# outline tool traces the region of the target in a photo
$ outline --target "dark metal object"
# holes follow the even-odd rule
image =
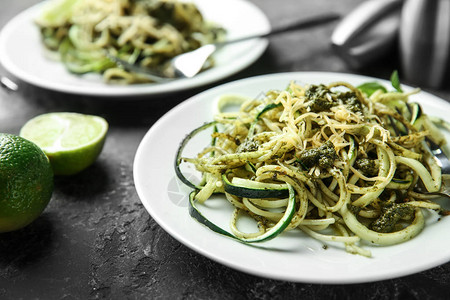
[[[402,13],[400,31],[400,44],[402,71],[402,75],[410,82],[418,85],[436,88],[443,86],[448,75],[450,60],[450,1],[446,0],[407,0],[403,6]]]
[[[397,39],[400,25],[400,14],[403,0],[373,0],[364,2],[348,14],[338,25],[335,29],[331,38],[332,46],[336,51],[349,66],[356,69],[360,68],[384,55],[393,48]]]
[[[450,198],[450,185],[447,183],[448,175],[450,175],[450,160],[440,147],[429,139],[427,139],[427,143],[432,154],[437,164],[441,167],[441,171],[444,179],[441,185],[441,189],[437,192],[427,193],[429,194],[433,194],[448,197]]]

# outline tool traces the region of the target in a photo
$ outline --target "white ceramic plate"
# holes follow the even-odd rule
[[[94,74],[79,76],[69,73],[61,62],[49,60],[45,57],[39,31],[33,20],[40,12],[43,4],[38,4],[22,12],[5,25],[0,34],[0,63],[12,74],[20,79],[37,86],[49,89],[68,93],[101,96],[151,95],[172,92],[204,85],[227,77],[247,67],[260,57],[268,45],[267,39],[255,39],[227,46],[219,50],[214,56],[216,63],[215,67],[205,71],[190,79],[183,79],[161,84],[155,83],[132,85],[109,85],[103,82],[101,76]],[[269,21],[260,9],[245,0],[192,0],[199,8],[206,19],[221,25],[227,30],[228,34],[227,38],[232,39],[270,31]]]
[[[431,213],[427,213],[426,229],[412,240],[402,244],[388,247],[364,246],[372,252],[372,258],[349,254],[340,245],[329,244],[327,249],[323,249],[323,243],[315,240],[297,231],[292,231],[267,242],[252,246],[240,243],[212,231],[191,218],[188,212],[188,194],[190,190],[177,179],[173,169],[175,154],[181,140],[193,129],[211,120],[217,97],[224,94],[239,94],[251,97],[257,97],[271,89],[284,89],[292,79],[302,84],[311,83],[316,84],[343,80],[356,85],[364,82],[377,80],[389,87],[388,82],[372,78],[354,75],[335,73],[302,73],[298,72],[267,75],[240,80],[216,87],[191,98],[175,107],[155,123],[143,139],[136,153],[134,164],[134,178],[138,194],[143,204],[150,214],[168,233],[187,246],[201,254],[227,266],[249,273],[269,278],[300,282],[338,284],[368,282],[398,277],[422,271],[450,261],[450,241],[447,237],[450,226],[450,217],[443,218],[438,222],[438,215]],[[446,118],[450,112],[450,104],[445,101],[430,94],[423,92],[411,99],[421,103],[426,113]],[[227,201],[207,201],[208,205],[206,212],[219,225],[229,231],[228,223],[231,212],[227,205],[221,212],[214,208]],[[448,209],[449,204],[448,200],[444,200],[446,204]]]

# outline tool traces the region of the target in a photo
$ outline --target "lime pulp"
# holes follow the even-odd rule
[[[56,112],[39,115],[28,121],[21,129],[20,135],[38,145],[48,157],[52,166],[55,175],[70,175],[75,174],[85,169],[93,163],[101,152],[103,147],[108,129],[108,124],[106,120],[98,116],[75,113],[63,112]]]

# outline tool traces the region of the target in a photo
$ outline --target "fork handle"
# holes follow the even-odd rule
[[[256,38],[261,38],[268,37],[279,34],[283,33],[305,29],[322,25],[335,21],[341,18],[339,14],[332,13],[322,15],[310,17],[306,19],[303,19],[299,21],[276,28],[266,33],[262,33],[246,36],[244,37],[217,43],[214,45],[221,46],[244,41]]]
[[[7,77],[3,76],[0,76],[0,85],[1,87],[6,89],[8,92],[13,91],[17,91],[18,87],[16,83],[11,80]]]

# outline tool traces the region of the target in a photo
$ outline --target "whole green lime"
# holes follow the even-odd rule
[[[21,137],[10,134],[0,133],[0,232],[7,232],[16,230],[24,227],[34,221],[43,211],[49,203],[53,190],[53,173],[49,160],[42,150],[35,144]]]

